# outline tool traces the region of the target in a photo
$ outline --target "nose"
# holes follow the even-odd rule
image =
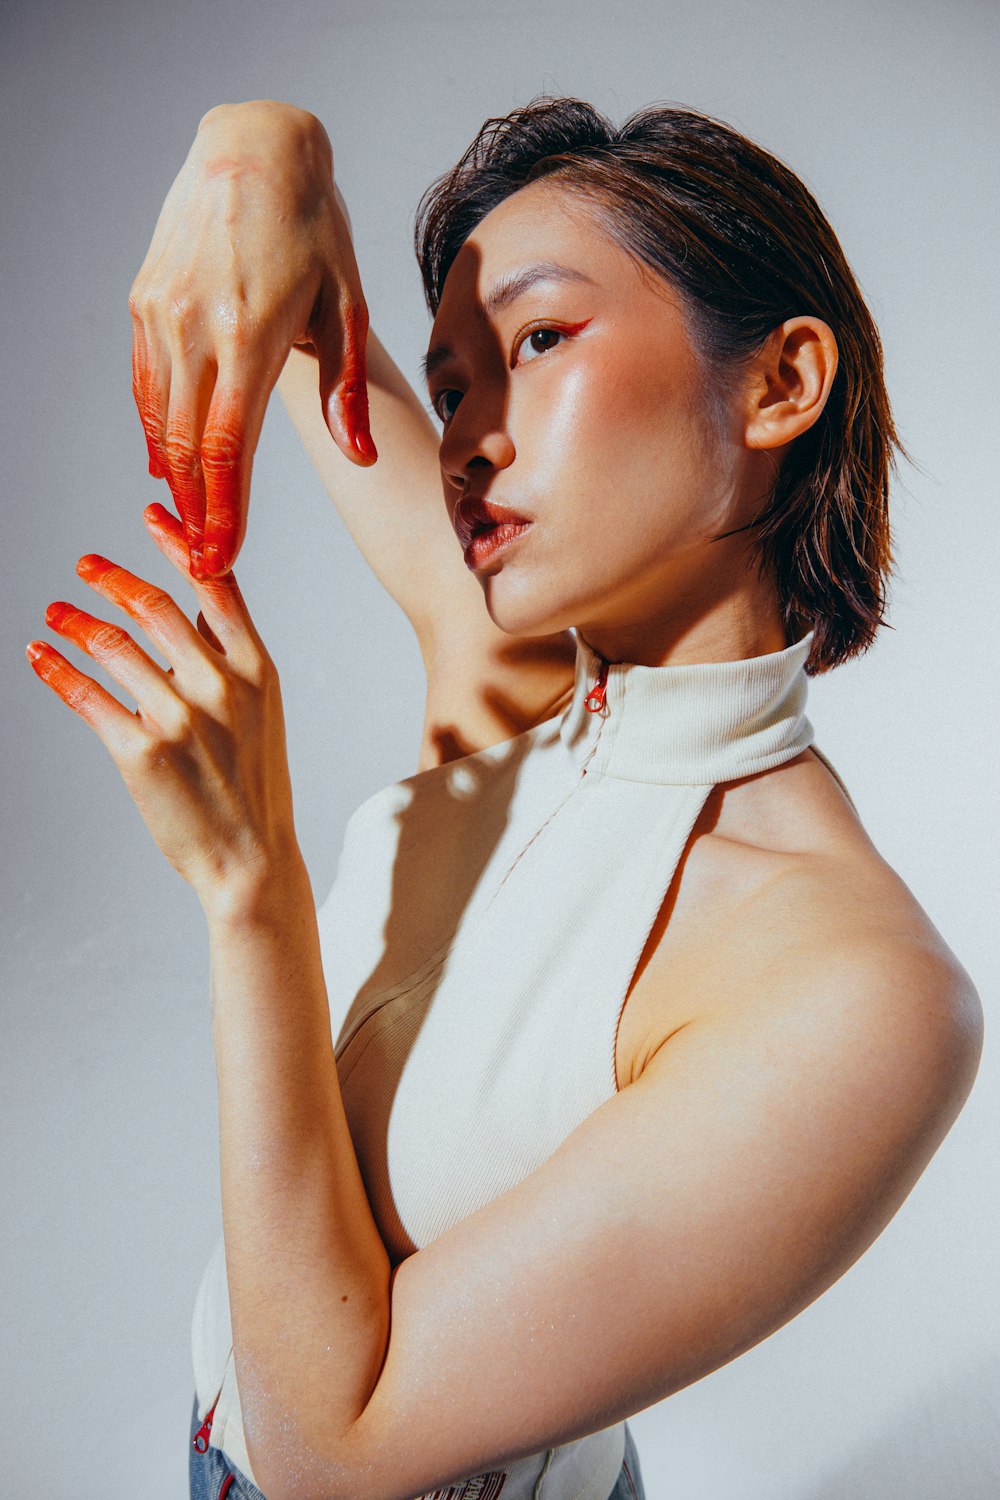
[[[514,444],[505,426],[482,410],[476,415],[468,393],[462,399],[443,436],[439,454],[441,468],[446,477],[457,485],[464,485],[471,477],[486,470],[500,470],[510,466],[515,456]]]

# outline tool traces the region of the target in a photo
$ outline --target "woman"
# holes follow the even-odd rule
[[[162,671],[127,632],[64,603],[49,606],[47,623],[101,664],[140,704],[134,715],[50,646],[30,645],[34,669],[100,735],[164,853],[199,894],[209,926],[226,1237],[206,1274],[196,1311],[192,1494],[387,1500],[423,1495],[595,1500],[643,1493],[626,1418],[725,1363],[779,1327],[833,1283],[876,1237],[914,1184],[972,1088],[981,1046],[981,1008],[967,975],[865,834],[804,713],[807,678],[865,650],[881,624],[889,548],[885,501],[895,439],[874,326],[830,226],[794,174],[733,130],[692,110],[648,109],[616,129],[581,102],[554,99],[490,123],[420,208],[417,251],[434,322],[425,367],[441,437],[372,335],[325,133],[311,115],[267,100],[210,111],[166,204],[133,294],[135,387],[154,473],[168,478],[181,520],[150,506],[149,531],[195,592],[197,630],[168,595],[105,558],[81,558],[79,575],[141,628],[171,664]],[[294,828],[277,677],[230,570],[246,528],[250,462],[267,399],[283,366],[282,393],[358,544],[415,626],[428,673],[427,718],[417,774],[369,799],[350,819],[336,882],[317,919]]]

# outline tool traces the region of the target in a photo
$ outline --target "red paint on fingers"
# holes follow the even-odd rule
[[[76,566],[77,573],[88,584],[141,622],[146,631],[159,641],[176,634],[166,616],[173,614],[178,622],[185,618],[171,596],[157,586],[137,577],[118,565],[97,554],[89,554],[80,558]]]
[[[99,554],[87,554],[80,557],[76,565],[76,573],[87,581],[96,580],[103,580],[105,575],[112,571],[115,565]]]
[[[98,684],[74,667],[58,652],[44,642],[32,641],[26,649],[28,660],[36,675],[80,717],[90,724],[109,749],[122,748],[128,741],[129,735],[138,729],[137,719]]]
[[[61,601],[56,601],[48,605],[45,614],[46,623],[52,628],[63,633],[69,633],[68,629],[64,632],[64,627],[69,622],[72,615],[77,612],[73,606]]]
[[[153,477],[169,479],[164,438],[161,394],[153,377],[147,377],[140,387],[136,402],[146,441],[150,472]]]
[[[217,575],[231,568],[242,542],[245,529],[244,450],[228,439],[214,445],[203,453],[206,481],[206,519],[204,543],[204,577]]]
[[[155,478],[167,477],[162,455],[162,406],[159,390],[153,377],[150,373],[148,349],[144,331],[140,322],[135,322],[133,330],[132,359],[132,389],[147,445],[149,474]]]
[[[366,343],[368,327],[368,315],[362,307],[355,307],[345,316],[344,337],[344,366],[337,388],[337,395],[346,427],[356,452],[368,462],[373,464],[377,459],[377,451],[371,436],[366,369]]]
[[[159,545],[167,538],[172,550],[184,549],[185,558],[187,554],[186,536],[183,525],[179,519],[158,502],[152,502],[143,512],[144,520],[158,532],[166,535],[156,538]]]
[[[187,440],[179,437],[176,433],[168,434],[166,445],[168,465],[168,481],[175,505],[184,527],[193,566],[201,556],[204,542],[205,508],[205,479],[201,455],[195,451]]]
[[[230,571],[217,576],[199,580],[201,591],[199,596],[208,615],[200,613],[196,625],[199,634],[217,651],[238,661],[249,637],[254,652],[261,646],[234,574]],[[144,512],[144,518],[158,546],[174,565],[183,568],[186,555],[182,529],[175,516],[158,504],[151,504]]]
[[[50,627],[101,661],[111,661],[116,657],[128,654],[130,648],[135,649],[135,644],[121,627],[98,619],[84,611],[64,601],[55,601],[46,608],[45,621]]]
[[[88,582],[98,583],[103,587],[120,592],[125,597],[133,596],[138,597],[143,590],[152,593],[163,593],[152,585],[131,574],[125,569],[99,554],[87,554],[79,558],[76,567],[77,574]]]
[[[260,411],[247,412],[245,391],[237,387],[217,391],[203,434],[201,454],[205,480],[206,510],[204,533],[204,563],[200,578],[205,579],[223,574],[231,568],[242,544],[245,533],[250,471],[253,452],[263,416],[263,402]]]

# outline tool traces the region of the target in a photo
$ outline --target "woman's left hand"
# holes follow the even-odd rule
[[[37,675],[93,728],[110,753],[149,830],[164,854],[196,891],[207,914],[257,892],[271,873],[300,858],[295,838],[282,706],[277,671],[253,624],[233,574],[198,583],[190,577],[188,549],[181,522],[161,505],[150,505],[143,515],[153,539],[193,589],[201,609],[195,627],[168,593],[95,554],[80,559],[76,572],[99,595],[124,609],[171,665],[165,671],[121,628],[62,601],[48,606],[46,624],[97,661],[140,705],[134,713],[45,642],[32,641],[26,652]]]

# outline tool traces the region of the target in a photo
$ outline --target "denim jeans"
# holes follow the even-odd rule
[[[645,1492],[642,1479],[638,1452],[627,1422],[625,1428],[625,1448],[623,1464],[614,1488],[607,1500],[646,1500]]]
[[[194,1449],[193,1441],[200,1424],[198,1418],[198,1403],[196,1396],[193,1409],[189,1447],[189,1470],[190,1500],[266,1500],[259,1489],[216,1448],[210,1447],[203,1455]],[[617,1481],[607,1500],[646,1500],[635,1443],[626,1422],[624,1459]]]

